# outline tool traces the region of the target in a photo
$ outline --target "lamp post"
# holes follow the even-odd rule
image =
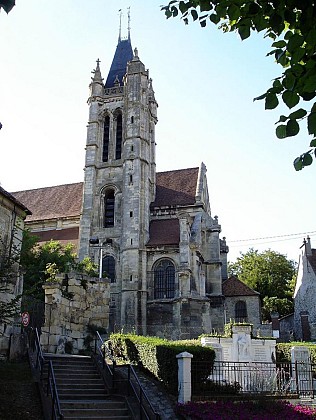
[[[102,245],[103,244],[99,245],[99,238],[95,237],[91,238],[90,238],[89,242],[90,246],[94,247],[99,249],[99,279],[103,278],[102,277],[102,271],[103,253],[103,249]]]

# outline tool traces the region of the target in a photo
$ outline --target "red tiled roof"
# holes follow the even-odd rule
[[[179,219],[163,219],[161,220],[154,220],[150,222],[150,238],[146,246],[174,245],[178,245],[180,237]]]
[[[80,183],[68,184],[56,186],[23,191],[16,192],[12,193],[17,199],[25,204],[31,210],[32,215],[27,217],[26,221],[32,221],[75,216],[79,216],[81,212],[83,185],[81,181]]]
[[[316,275],[316,249],[312,249],[311,252],[312,250],[312,255],[311,255],[307,257],[309,262],[313,269]]]
[[[27,217],[26,221],[35,221],[66,217],[79,217],[81,212],[83,188],[83,182],[75,183],[15,192],[11,194],[22,203],[32,212],[32,215]],[[185,169],[156,173],[156,198],[152,206],[161,206],[190,205],[195,203],[195,198],[199,168],[190,168]]]
[[[152,207],[161,206],[186,205],[194,204],[196,192],[199,168],[187,168],[189,169],[173,170],[175,171],[158,172],[156,175],[156,196],[155,200],[152,204]]]
[[[61,244],[65,245],[69,243],[71,243],[75,245],[75,249],[77,249],[78,245],[79,233],[79,227],[73,227],[71,228],[62,229],[58,230],[38,231],[39,232],[33,231],[35,232],[31,231],[32,235],[36,236],[39,238],[38,242],[41,243],[47,242],[51,240],[55,240],[60,242]]]
[[[257,296],[261,293],[255,291],[237,278],[236,276],[231,276],[231,277],[224,281],[222,285],[222,291],[223,295],[228,297],[235,296]]]

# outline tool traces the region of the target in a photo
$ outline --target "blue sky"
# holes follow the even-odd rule
[[[126,8],[131,6],[131,36],[133,48],[138,47],[140,58],[149,70],[159,107],[156,135],[157,151],[157,171],[199,166],[202,160],[206,165],[212,213],[218,217],[230,248],[229,260],[233,260],[251,246],[260,250],[271,248],[297,260],[304,233],[311,232],[312,246],[316,247],[315,196],[312,188],[315,177],[316,163],[300,172],[294,170],[292,164],[295,157],[307,149],[310,140],[304,131],[297,138],[278,140],[275,136],[275,123],[283,109],[265,112],[263,101],[253,102],[253,98],[265,92],[273,78],[281,74],[281,70],[271,57],[265,57],[271,43],[260,34],[242,42],[236,34],[223,34],[212,25],[203,29],[197,24],[185,25],[178,19],[166,20],[159,7],[164,0],[53,0],[16,0],[16,7],[8,14],[0,13],[1,60],[0,65],[0,120],[3,125],[0,135],[0,183],[3,188],[12,191],[83,181],[84,152],[88,114],[87,102],[91,73],[99,57],[102,74],[105,79],[114,54],[118,36],[118,9],[123,9],[122,36],[127,35]],[[275,237],[282,237],[252,241],[245,239]]]

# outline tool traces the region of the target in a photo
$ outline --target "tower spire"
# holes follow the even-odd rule
[[[128,31],[128,40],[130,43],[130,28],[131,30],[130,25],[130,7],[127,8],[128,12],[128,29],[127,27]]]
[[[121,42],[121,27],[122,13],[123,15],[122,9],[119,9],[119,33],[118,42]]]

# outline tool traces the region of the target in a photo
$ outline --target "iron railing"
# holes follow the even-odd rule
[[[60,404],[56,382],[52,361],[50,360],[48,363],[48,367],[47,388],[47,396],[51,395],[52,402],[52,406],[51,419],[54,420],[63,420],[64,418],[63,413],[62,415]]]
[[[160,415],[154,409],[145,391],[140,382],[136,372],[132,365],[128,365],[128,380],[129,388],[132,392],[133,396],[136,397],[138,403],[140,419],[153,420],[160,420]]]
[[[33,333],[33,341],[32,345],[35,358],[35,368],[39,375],[41,385],[43,388],[46,381],[46,395],[51,397],[51,409],[52,407],[51,416],[51,420],[63,420],[64,417],[61,411],[59,398],[56,383],[54,371],[52,361],[45,360],[42,350],[40,342],[40,336],[37,328],[35,328],[35,336]],[[44,377],[45,371],[45,366],[47,366],[47,377]]]
[[[160,415],[154,409],[142,386],[135,370],[132,365],[127,365],[117,366],[115,359],[107,345],[103,341],[98,331],[96,332],[95,349],[95,353],[98,357],[99,363],[105,373],[104,378],[105,376],[106,381],[110,383],[111,387],[113,393],[118,391],[118,392],[122,393],[126,392],[128,396],[134,397],[137,402],[139,415],[140,420],[146,419],[147,420],[160,420]],[[124,374],[124,371],[127,367],[127,378]],[[111,365],[106,361],[110,359]],[[102,361],[100,363],[100,357],[102,357]],[[127,387],[123,386],[127,384]]]
[[[314,398],[316,391],[315,392],[316,365],[304,362],[286,363],[244,362],[237,362],[215,361],[211,368],[207,362],[193,360],[191,367],[192,389],[192,395],[196,398],[225,395],[236,395],[257,394],[269,396],[305,397]]]

